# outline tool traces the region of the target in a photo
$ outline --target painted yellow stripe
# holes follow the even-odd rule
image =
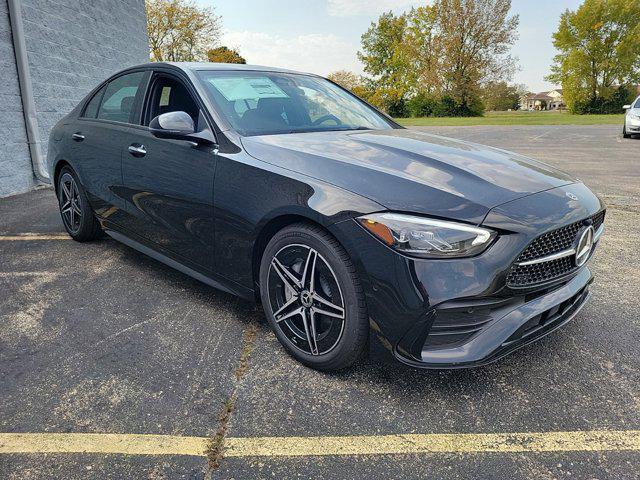
[[[19,235],[0,235],[0,241],[32,241],[55,240],[69,240],[72,238],[67,235],[61,234],[21,234]]]
[[[163,435],[126,434],[57,433],[0,433],[0,454],[15,453],[93,453],[139,455],[168,455],[205,456],[206,445],[209,439],[201,437],[190,437]]]
[[[594,431],[476,434],[422,434],[371,436],[227,438],[225,442],[225,457],[287,457],[300,456],[459,453],[575,452],[596,451],[640,451],[640,430],[622,431]],[[49,433],[0,433],[0,453],[99,453],[104,454],[204,456],[210,439],[203,437],[188,437],[163,435],[106,434]]]
[[[517,433],[483,434],[419,434],[376,436],[313,437],[245,438],[230,438],[225,441],[225,456],[280,456],[398,454],[443,453],[501,453],[524,452],[600,451],[621,450],[640,450],[640,431],[578,431],[573,432]]]

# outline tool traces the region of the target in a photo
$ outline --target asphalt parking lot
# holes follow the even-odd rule
[[[422,130],[483,143],[527,154],[575,174],[603,197],[608,204],[607,231],[591,266],[596,276],[591,303],[566,327],[488,367],[458,371],[417,371],[398,365],[378,365],[367,362],[340,374],[323,374],[305,368],[284,354],[255,307],[201,284],[109,239],[82,245],[65,239],[52,190],[46,189],[0,200],[0,478],[45,478],[448,478],[625,479],[640,478],[640,260],[636,243],[640,235],[640,139],[622,140],[618,126],[508,127],[429,127]],[[538,448],[546,432],[564,432],[560,447]],[[68,434],[59,438],[77,453],[62,453],[51,446],[52,434]],[[443,448],[418,449],[426,434]],[[220,460],[218,445],[225,439],[228,454]],[[72,434],[120,434],[116,436],[76,436]],[[595,435],[600,441],[586,443],[583,438]],[[17,440],[13,433],[35,434]]]

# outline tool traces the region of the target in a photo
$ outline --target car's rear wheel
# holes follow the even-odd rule
[[[297,224],[285,228],[276,234],[267,245],[260,266],[261,299],[267,318],[279,341],[291,355],[304,364],[313,368],[326,371],[342,369],[353,365],[365,352],[368,333],[368,321],[363,292],[354,267],[347,254],[334,237],[320,227],[306,224]]]
[[[624,125],[623,128],[623,138],[630,138],[631,136],[631,135],[627,133],[626,129],[626,125]]]
[[[97,238],[101,235],[101,227],[91,207],[87,198],[86,193],[74,171],[69,167],[63,167],[59,175],[57,192],[60,211],[64,226],[68,234],[75,240],[81,242],[91,241]]]

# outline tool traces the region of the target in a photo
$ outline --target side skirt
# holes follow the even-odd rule
[[[255,296],[253,291],[238,285],[231,285],[205,275],[163,254],[132,239],[121,233],[114,230],[106,229],[105,232],[115,240],[124,244],[158,261],[216,289],[223,291],[250,301],[255,301]]]

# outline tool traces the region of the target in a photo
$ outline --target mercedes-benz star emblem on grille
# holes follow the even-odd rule
[[[577,266],[579,267],[585,264],[589,257],[593,246],[594,230],[592,226],[588,226],[588,227],[584,229],[580,235],[576,248],[576,252],[575,261]]]
[[[578,199],[578,196],[570,192],[565,192],[566,196],[571,199],[575,201],[579,200]]]

